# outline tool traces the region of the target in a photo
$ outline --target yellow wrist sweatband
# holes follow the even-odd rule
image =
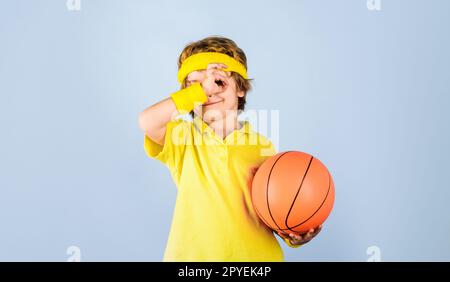
[[[176,92],[175,92],[170,95],[175,104],[175,105],[179,113],[185,112],[189,112],[197,106],[206,102],[208,98],[199,82],[196,82],[189,86]]]
[[[208,64],[213,63],[224,63],[228,67],[221,70],[235,72],[241,75],[243,78],[248,79],[247,72],[245,66],[235,59],[225,54],[217,52],[202,52],[190,56],[183,61],[181,66],[178,72],[178,80],[181,84],[190,72],[198,70],[207,69]]]

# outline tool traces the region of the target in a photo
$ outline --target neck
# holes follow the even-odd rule
[[[226,137],[227,136],[232,132],[237,129],[239,129],[243,126],[238,122],[237,115],[237,111],[232,111],[234,112],[227,112],[227,113],[223,119],[219,119],[210,121],[211,122],[207,122],[210,127],[214,130],[216,135],[221,137],[222,138]]]

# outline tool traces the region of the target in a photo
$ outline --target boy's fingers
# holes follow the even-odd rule
[[[204,83],[210,90],[209,93],[214,94],[224,91],[228,83],[224,76],[217,73],[217,71],[213,69],[211,69],[207,71],[206,80],[205,78]],[[221,83],[215,82],[217,81],[221,81]]]
[[[311,236],[312,233],[313,235],[314,229],[312,229],[308,230],[308,232],[304,235],[307,236]]]
[[[208,65],[207,68],[208,69],[212,69],[216,68],[217,69],[221,68],[225,68],[225,69],[229,67],[225,64],[221,63],[212,63]]]
[[[228,76],[227,75],[224,71],[213,69],[211,71],[211,75],[216,77],[220,77],[224,79]]]
[[[305,244],[312,240],[320,231],[322,227],[322,225],[321,225],[317,227],[309,230],[305,233],[301,234],[291,233],[289,233],[289,237],[291,241],[291,242],[295,243],[299,244],[297,243]]]
[[[231,77],[231,72],[226,70],[220,69],[217,70],[219,74],[223,75],[225,77]]]
[[[211,75],[211,74],[215,72],[219,72],[225,74],[227,76],[229,76],[229,72],[225,69],[229,67],[228,66],[224,64],[218,63],[220,64],[210,64],[208,65],[206,70],[207,74]]]
[[[210,63],[209,65],[208,63],[207,70],[217,68],[221,67],[220,66],[220,64],[216,63]]]
[[[290,233],[289,236],[293,239],[297,240],[301,239],[301,236],[299,236],[293,233]]]
[[[226,69],[229,67],[225,64],[221,63],[220,65],[219,63],[219,69]]]
[[[206,69],[207,75],[212,75],[215,73],[220,73],[227,77],[228,77],[232,74],[229,71],[225,70],[228,66],[224,64],[220,63],[212,63],[207,66],[207,71]]]
[[[290,236],[288,234],[281,232],[278,233],[280,237],[289,239]]]
[[[211,79],[215,80],[220,79],[223,81],[226,81],[226,75],[221,74],[221,73],[214,69],[209,69],[211,70],[207,70],[206,79],[210,78]]]
[[[210,68],[211,69],[207,69],[206,72],[206,78],[211,77],[209,76],[213,76],[214,69]]]
[[[316,228],[315,232],[316,236],[322,229],[321,226],[317,228]]]
[[[320,226],[316,228],[315,227],[313,234],[311,235],[316,236],[321,230],[321,226]]]
[[[312,237],[313,232],[314,234],[314,229],[310,229],[304,236],[304,240],[310,240]]]
[[[209,64],[207,67],[206,72],[207,76],[212,76],[215,70],[219,68],[217,64]]]
[[[228,66],[224,64],[220,64],[220,68],[219,71],[224,73],[227,77],[230,77],[231,75],[231,73],[228,69],[227,71]]]

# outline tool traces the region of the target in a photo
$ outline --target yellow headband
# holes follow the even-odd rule
[[[248,79],[247,72],[245,66],[233,58],[225,54],[216,52],[202,52],[190,56],[183,61],[181,66],[178,72],[178,80],[181,84],[189,73],[198,70],[207,69],[208,64],[213,63],[224,63],[228,67],[221,70],[228,71],[232,71],[240,74],[243,78]]]

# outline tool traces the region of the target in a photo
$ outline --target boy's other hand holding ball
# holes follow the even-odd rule
[[[290,232],[291,233],[286,233],[278,231],[277,232],[277,233],[281,238],[289,240],[292,245],[302,245],[307,243],[313,239],[321,230],[322,229],[322,225],[321,225],[316,228],[312,229],[310,229],[307,233],[301,234],[297,234]]]

